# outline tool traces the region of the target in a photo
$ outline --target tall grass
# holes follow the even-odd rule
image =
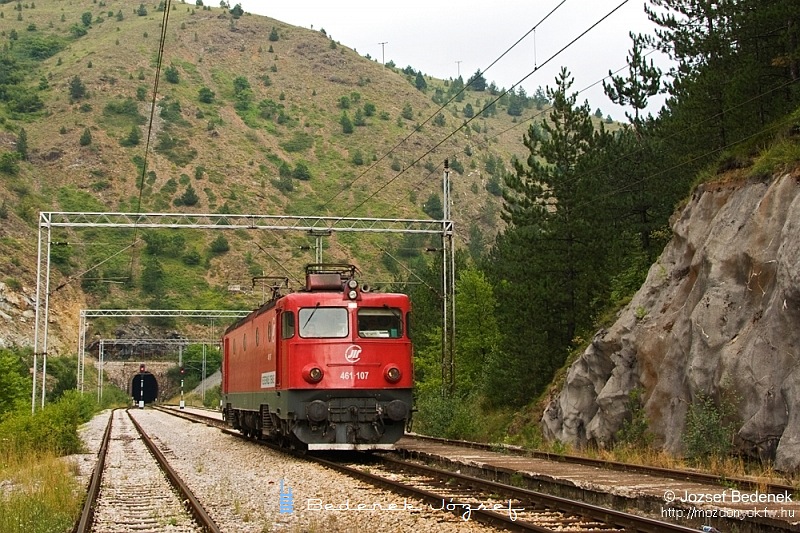
[[[78,434],[79,425],[89,420],[98,409],[93,397],[72,390],[66,392],[62,397],[32,414],[26,401],[19,404],[18,409],[0,414],[0,532],[6,533],[53,532],[69,531],[79,515],[84,493],[75,476],[75,466],[61,456],[82,452],[82,443]]]
[[[6,448],[0,452],[0,531],[7,533],[29,533],[62,532],[70,530],[80,512],[83,497],[83,493],[74,475],[74,466],[51,452],[28,452],[21,455]]]

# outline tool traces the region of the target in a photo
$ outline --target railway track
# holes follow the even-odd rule
[[[98,457],[98,461],[90,481],[88,495],[82,512],[74,531],[78,533],[99,532],[203,532],[216,533],[220,531],[185,484],[180,479],[167,462],[165,457],[128,412],[124,410],[115,410],[109,420]]]
[[[734,477],[727,476],[723,477],[713,474],[688,470],[680,470],[610,461],[585,457],[544,452],[502,445],[496,445],[440,438],[413,434],[403,438],[409,440],[456,446],[523,456],[563,463],[580,465],[624,472],[628,472],[704,484],[718,485],[722,487],[735,487],[740,490],[747,491],[759,491],[763,493],[778,494],[793,494],[800,489],[790,484],[750,478]],[[404,456],[425,456],[398,443],[397,452]]]
[[[380,510],[405,510],[411,512],[448,511],[464,520],[476,520],[491,526],[516,531],[534,531],[538,532],[565,531],[579,532],[594,531],[690,532],[696,530],[585,503],[460,474],[403,460],[368,454],[353,454],[305,455],[305,459],[376,486],[387,489],[425,503],[421,508],[418,503],[403,502],[406,507]],[[329,502],[312,499],[307,502],[310,510],[371,510],[369,502]],[[221,422],[202,415],[186,411],[165,410],[175,416],[224,428]],[[341,457],[357,457],[355,464],[344,464]],[[238,436],[236,432],[227,431]]]
[[[793,494],[799,491],[798,487],[789,484],[763,480],[728,476],[724,477],[708,473],[686,470],[680,470],[625,463],[576,456],[556,454],[507,446],[448,439],[413,434],[406,436],[397,443],[395,453],[402,457],[439,461],[446,460],[433,449],[429,452],[421,452],[406,445],[408,441],[453,446],[503,453],[509,456],[525,456],[560,463],[581,465],[608,470],[627,472],[696,483],[724,487],[735,487],[740,490],[774,494]],[[207,416],[187,411],[179,411],[161,408],[173,415],[223,428],[227,427],[224,422]]]
[[[637,531],[654,533],[679,532],[688,533],[696,530],[626,513],[456,473],[392,458],[362,455],[357,464],[344,464],[338,461],[310,455],[309,460],[345,474],[426,502],[429,510],[450,512],[466,520],[476,520],[489,525],[515,531],[548,532],[556,531],[573,532]],[[312,502],[316,505],[344,505],[340,503]]]

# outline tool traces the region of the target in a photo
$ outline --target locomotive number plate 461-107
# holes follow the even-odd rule
[[[362,371],[358,372],[350,371],[342,371],[340,375],[340,379],[346,380],[350,380],[354,379],[359,380],[364,380],[368,379],[369,371]]]

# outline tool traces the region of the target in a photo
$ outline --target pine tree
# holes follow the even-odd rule
[[[86,88],[81,79],[76,75],[70,80],[69,87],[69,92],[71,100],[74,101],[80,100],[86,97]]]
[[[660,86],[661,70],[655,67],[651,58],[649,66],[642,52],[645,39],[630,32],[630,36],[633,42],[633,46],[627,58],[628,66],[628,75],[625,79],[621,76],[615,76],[609,71],[610,84],[603,81],[604,92],[613,102],[621,106],[629,106],[633,108],[634,114],[629,114],[626,110],[625,115],[634,127],[637,135],[641,135],[642,121],[641,112],[647,107],[648,99],[658,93]],[[602,115],[598,107],[597,112]]]
[[[485,91],[486,87],[486,82],[485,78],[479,68],[479,70],[468,80],[467,85],[471,90],[480,92]]]
[[[21,160],[27,160],[28,156],[28,151],[27,134],[24,128],[21,128],[17,138],[16,146],[16,150],[19,155]]]
[[[86,127],[88,128],[85,128],[80,138],[79,142],[80,146],[86,146],[90,145],[92,141],[92,137],[90,128]]]
[[[494,391],[511,404],[524,403],[540,391],[563,361],[578,332],[590,326],[605,287],[603,246],[607,244],[598,235],[601,214],[595,198],[600,186],[593,170],[596,147],[604,133],[594,131],[588,104],[575,106],[577,94],[567,95],[573,81],[566,69],[562,69],[556,80],[556,88],[547,90],[553,106],[548,118],[540,128],[531,126],[523,141],[530,154],[526,162],[514,161],[514,173],[506,176],[503,217],[510,226],[498,239],[487,268],[491,271],[491,279],[505,280],[496,287],[498,300],[504,302],[499,319],[514,335],[505,337],[501,350],[508,359],[502,368],[492,368],[489,382],[498,387],[505,381],[508,390]]]
[[[343,133],[348,134],[352,134],[354,129],[353,123],[345,111],[343,111],[340,120],[340,124],[342,127]]]
[[[423,74],[421,72],[417,72],[416,74],[415,81],[415,87],[419,90],[424,92],[427,88],[427,83],[425,79]]]

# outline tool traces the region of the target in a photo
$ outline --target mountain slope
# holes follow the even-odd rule
[[[290,26],[273,19],[246,14],[235,19],[228,10],[173,3],[166,24],[160,74],[156,85],[164,11],[114,0],[0,4],[0,29],[6,38],[6,61],[0,83],[3,94],[0,184],[0,254],[0,278],[12,292],[25,289],[29,299],[34,287],[38,211],[211,212],[270,214],[429,218],[422,208],[432,195],[441,195],[442,160],[455,159],[453,177],[454,216],[460,245],[467,234],[492,236],[499,226],[499,198],[486,191],[490,181],[496,186],[513,153],[520,153],[524,122],[507,114],[501,104],[495,113],[473,120],[464,129],[466,103],[478,110],[496,96],[470,90],[438,116],[434,98],[445,101],[449,83],[429,78],[425,93],[414,87],[414,76],[364,58],[320,32]],[[226,286],[257,274],[295,272],[312,259],[313,238],[303,234],[229,235],[230,251],[220,254],[212,252],[212,235],[184,232],[172,249],[160,252],[146,232],[56,231],[50,241],[70,244],[54,250],[53,284],[66,287],[54,302],[56,316],[63,299],[67,309],[104,305],[128,308],[148,304],[156,297],[141,287],[148,263],[196,288],[204,305],[253,306],[261,295],[228,297]],[[386,278],[387,271],[402,271],[383,250],[413,246],[406,256],[419,257],[426,243],[407,237],[334,235],[325,241],[325,260],[356,261],[369,276]],[[164,305],[190,305],[181,287],[165,279],[156,298]],[[28,308],[9,305],[9,315],[19,316]],[[354,124],[347,134],[343,116]]]

